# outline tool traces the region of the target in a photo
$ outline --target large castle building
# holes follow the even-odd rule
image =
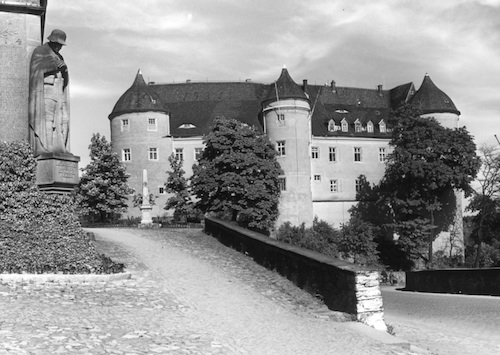
[[[141,191],[143,169],[147,169],[150,191],[157,196],[152,216],[162,216],[167,212],[163,208],[167,199],[164,187],[170,167],[167,159],[172,153],[183,159],[183,166],[188,178],[192,173],[192,167],[203,148],[202,137],[208,133],[215,117],[233,118],[253,126],[266,133],[278,152],[278,160],[285,174],[279,179],[282,190],[278,225],[288,220],[295,225],[303,223],[310,226],[315,216],[337,227],[349,219],[348,209],[356,202],[356,193],[359,188],[359,176],[363,174],[370,183],[377,183],[384,174],[386,158],[390,152],[391,129],[388,123],[389,112],[403,103],[410,103],[418,107],[424,115],[435,117],[443,126],[451,128],[458,127],[460,113],[450,98],[434,84],[427,74],[417,91],[412,82],[387,90],[380,85],[372,89],[340,87],[333,81],[327,85],[311,85],[305,79],[300,85],[293,81],[287,69],[283,69],[278,79],[271,84],[259,83],[248,80],[244,82],[191,82],[163,84],[146,83],[139,70],[132,85],[119,99],[109,116],[113,150],[119,154],[130,175],[129,184],[137,191]],[[139,216],[140,209],[129,207],[129,214]]]

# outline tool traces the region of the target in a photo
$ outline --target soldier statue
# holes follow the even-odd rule
[[[68,70],[63,58],[59,52],[66,43],[66,33],[55,28],[48,38],[49,42],[36,47],[31,57],[29,83],[29,116],[30,140],[35,156],[45,153],[69,153],[69,81]]]

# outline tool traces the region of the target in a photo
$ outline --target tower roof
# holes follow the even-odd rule
[[[412,98],[411,103],[418,108],[425,114],[432,113],[438,113],[447,112],[459,115],[460,113],[448,95],[439,89],[433,82],[427,73],[419,89]]]
[[[270,85],[271,87],[269,91],[269,94],[264,101],[275,101],[279,99],[285,99],[296,98],[306,100],[308,100],[308,98],[300,86],[296,84],[290,76],[286,68],[283,68],[280,76],[276,82]]]
[[[163,112],[167,113],[168,111],[156,94],[150,90],[145,82],[140,70],[139,69],[132,85],[119,99],[115,105],[111,113],[108,117],[111,119],[122,114],[134,112],[145,112],[150,111]]]

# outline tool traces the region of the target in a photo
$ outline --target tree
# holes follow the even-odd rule
[[[137,193],[133,195],[132,200],[133,207],[141,207],[143,202],[143,197],[142,193]],[[153,206],[155,205],[155,201],[157,197],[150,193],[148,197],[148,199],[149,205]]]
[[[340,237],[337,243],[337,247],[342,258],[361,265],[374,265],[378,263],[378,257],[377,244],[374,240],[377,234],[376,227],[370,223],[355,218],[351,218],[348,222],[342,225],[340,231]]]
[[[420,256],[428,264],[432,263],[432,243],[439,232],[448,228],[454,219],[456,205],[455,190],[463,191],[468,195],[471,191],[470,183],[476,176],[480,162],[475,151],[476,147],[466,128],[449,129],[442,126],[433,118],[421,117],[420,112],[412,106],[406,105],[392,113],[390,122],[393,126],[393,132],[390,144],[394,151],[389,155],[386,170],[380,185],[381,198],[391,209],[393,220],[393,226],[400,237],[399,243],[406,244],[409,253]],[[427,245],[427,254],[420,249],[425,241]]]
[[[271,229],[278,215],[278,204],[280,193],[278,182],[279,175],[283,173],[276,159],[277,153],[267,137],[254,128],[234,119],[215,118],[212,131],[204,138],[205,148],[199,161],[198,165],[193,166],[192,189],[199,200],[197,204],[203,212],[214,212],[249,228],[253,228],[265,231]]]
[[[500,155],[495,147],[485,145],[480,148],[481,162],[481,167],[479,171],[478,188],[473,191],[473,196],[467,208],[469,211],[478,213],[473,218],[474,229],[472,234],[477,246],[474,267],[479,267],[482,254],[483,242],[490,241],[497,235],[494,231],[497,223],[500,206]]]
[[[182,168],[183,161],[172,154],[168,159],[172,170],[167,171],[167,181],[165,184],[165,189],[167,193],[172,193],[173,195],[167,201],[164,208],[165,210],[174,209],[174,220],[180,221],[197,220],[199,215],[199,210],[195,207],[193,202],[188,179],[185,178],[185,172]]]
[[[76,190],[77,199],[80,210],[82,214],[89,217],[92,221],[103,222],[109,221],[113,219],[118,215],[126,210],[128,197],[133,191],[127,184],[128,176],[126,173],[124,165],[120,162],[118,155],[112,151],[111,146],[105,138],[98,133],[93,135],[89,146],[91,162],[86,167],[82,169],[83,173]]]

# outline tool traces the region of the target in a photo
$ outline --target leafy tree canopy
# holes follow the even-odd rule
[[[184,177],[185,173],[182,167],[183,161],[173,154],[168,158],[171,168],[167,173],[167,181],[165,185],[166,192],[173,194],[167,201],[164,208],[167,210],[174,209],[174,220],[182,222],[187,222],[188,220],[197,222],[202,218],[200,211],[195,206],[192,197],[188,179]]]
[[[447,229],[454,219],[456,206],[455,190],[460,190],[468,194],[472,192],[470,184],[477,174],[480,162],[476,154],[476,147],[471,136],[465,128],[452,129],[444,127],[431,117],[421,117],[421,113],[413,106],[404,105],[391,114],[390,123],[394,126],[390,146],[394,149],[388,158],[385,174],[380,183],[372,188],[365,194],[371,205],[367,202],[354,209],[365,220],[370,221],[369,208],[380,207],[376,214],[383,215],[382,222],[400,235],[398,243],[410,258],[422,258],[427,262],[432,262],[432,242],[439,231]],[[424,250],[426,243],[428,248],[427,254]]]
[[[500,224],[500,156],[497,148],[492,146],[483,146],[480,148],[481,166],[478,177],[476,187],[473,192],[473,195],[467,208],[470,212],[476,212],[472,219],[472,223],[473,227],[471,235],[472,239],[477,247],[475,254],[474,267],[480,267],[482,258],[483,244],[486,243],[490,245],[495,244],[496,241],[500,242],[500,233],[498,232]]]
[[[267,230],[271,228],[278,215],[278,204],[280,193],[278,182],[278,176],[283,173],[276,159],[277,153],[267,137],[254,128],[234,119],[215,118],[212,131],[204,138],[205,148],[198,164],[193,167],[192,188],[195,195],[199,198],[198,205],[203,212],[213,212],[224,215],[246,227]]]
[[[125,211],[127,207],[127,198],[133,191],[127,184],[128,176],[126,173],[124,165],[121,163],[117,154],[112,152],[110,143],[98,133],[93,135],[89,146],[91,162],[86,167],[82,169],[83,174],[77,187],[77,198],[78,204],[83,215],[90,217],[92,221],[105,222],[111,220],[121,213]]]

